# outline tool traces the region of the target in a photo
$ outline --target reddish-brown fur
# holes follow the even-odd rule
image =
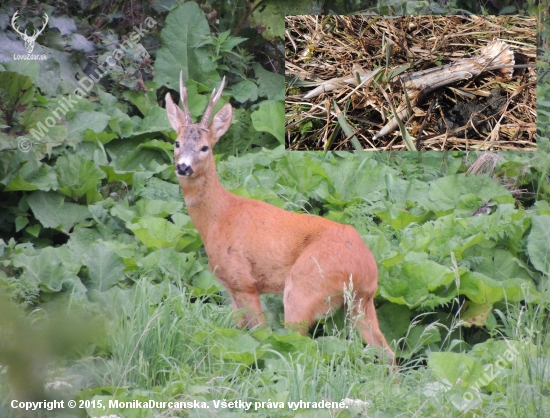
[[[231,125],[232,109],[230,104],[223,105],[208,126],[209,115],[223,88],[223,83],[217,96],[213,96],[201,124],[192,124],[186,102],[186,91],[180,80],[181,93],[184,111],[174,104],[169,94],[165,97],[168,119],[178,135],[174,154],[176,170],[190,216],[203,240],[211,269],[231,295],[233,309],[245,309],[240,325],[254,326],[265,323],[259,297],[261,293],[284,293],[285,323],[305,333],[311,324],[330,310],[343,304],[343,289],[352,281],[355,294],[354,314],[359,317],[358,325],[365,342],[383,347],[393,363],[394,355],[379,328],[373,300],[377,287],[377,267],[373,255],[354,228],[315,216],[288,212],[264,202],[240,197],[229,193],[219,182],[211,149]]]

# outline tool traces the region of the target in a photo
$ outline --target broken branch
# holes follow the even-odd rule
[[[455,82],[476,77],[485,71],[499,71],[505,78],[511,78],[513,73],[514,54],[506,43],[498,39],[494,39],[489,44],[480,49],[480,54],[474,57],[461,59],[447,65],[402,75],[398,79],[406,90],[414,107],[430,93],[436,89]],[[372,139],[378,139],[392,132],[399,126],[394,116]],[[410,115],[406,105],[396,112],[400,120]]]

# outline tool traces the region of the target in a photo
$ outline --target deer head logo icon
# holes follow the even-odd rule
[[[44,30],[49,20],[48,15],[44,14],[45,21],[42,27],[39,31],[35,30],[33,34],[29,36],[26,31],[23,34],[16,25],[16,21],[18,17],[18,11],[12,17],[11,25],[14,30],[20,35],[25,43],[25,48],[30,55],[34,48],[36,39]]]

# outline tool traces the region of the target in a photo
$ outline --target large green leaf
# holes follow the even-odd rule
[[[23,106],[27,105],[31,102],[34,95],[34,90],[32,82],[29,77],[10,71],[5,71],[0,73],[0,103],[2,103],[2,109],[6,112],[5,116],[13,116],[16,106]]]
[[[284,19],[285,15],[277,4],[267,2],[256,8],[250,17],[250,21],[262,35],[266,39],[272,40],[277,37],[284,38]]]
[[[99,189],[101,180],[106,177],[104,172],[91,161],[82,154],[78,153],[65,155],[59,158],[56,163],[55,168],[58,177],[59,187],[59,191],[75,200],[78,199],[91,190]]]
[[[427,194],[417,196],[417,201],[426,209],[441,214],[452,210],[456,207],[462,196],[470,193],[475,195],[485,202],[495,198],[500,203],[514,203],[514,200],[510,192],[489,176],[485,175],[470,175],[460,174],[442,177],[434,181],[428,183],[430,187]]]
[[[385,177],[387,193],[389,198],[393,202],[392,208],[395,207],[396,209],[409,207],[411,202],[415,202],[417,196],[428,193],[430,187],[426,182],[415,179],[407,180],[402,179],[398,173],[390,170]],[[382,165],[380,166],[384,167],[386,166]]]
[[[135,130],[134,133],[136,135],[153,132],[168,131],[172,130],[167,117],[166,110],[158,106],[154,106],[149,109],[139,125]]]
[[[250,365],[257,359],[263,356],[263,351],[258,349],[260,344],[256,339],[241,330],[222,328],[217,328],[215,333],[216,337],[216,341],[211,347],[211,352],[213,355],[222,359]]]
[[[178,229],[182,230],[184,234],[182,238],[180,239],[176,248],[178,251],[191,252],[198,251],[203,245],[202,240],[191,219],[188,215],[179,212],[175,212],[171,217],[173,222]]]
[[[481,365],[478,365],[477,359],[471,357],[466,354],[447,352],[431,352],[428,358],[428,368],[445,384],[449,386],[459,385],[464,387],[474,383],[483,372]]]
[[[138,262],[143,256],[142,252],[146,251],[134,238],[126,234],[118,234],[116,237],[117,241],[104,241],[103,244],[120,258],[124,264],[124,271],[132,271],[139,270]],[[133,242],[129,243],[122,242],[124,239],[128,240],[132,238]]]
[[[132,171],[118,170],[111,166],[101,166],[100,168],[106,173],[107,179],[107,183],[120,182],[126,187],[132,185],[134,172]]]
[[[131,172],[135,171],[133,179],[134,187],[136,183],[136,176],[145,175],[149,179],[154,172],[165,170],[159,166],[160,162],[172,163],[173,157],[172,155],[173,145],[163,141],[154,140],[148,142],[144,142],[143,138],[137,137],[122,139],[112,141],[104,147],[112,160],[110,164],[115,170]],[[150,170],[148,173],[143,169]]]
[[[77,275],[82,265],[79,256],[64,245],[56,248],[52,247],[47,247],[38,251],[37,254],[31,255],[24,253],[15,254],[13,258],[14,267],[25,269],[23,273],[25,277],[40,285],[43,289],[52,292],[60,292],[63,286],[67,286],[79,293],[86,292]]]
[[[67,120],[68,136],[73,139],[79,141],[83,139],[85,131],[89,129],[97,133],[103,132],[112,116],[101,112],[93,111],[86,111],[78,110],[73,113],[71,119]]]
[[[300,153],[289,153],[288,157],[280,161],[276,167],[276,173],[278,173],[278,178],[266,179],[267,183],[265,186],[262,180],[257,186],[264,187],[268,187],[271,181],[274,187],[282,187],[287,188],[292,192],[298,192],[302,195],[297,197],[301,200],[306,200],[307,196],[311,197],[326,196],[326,182],[327,175],[323,169],[311,155]],[[264,176],[259,173],[261,180],[271,174],[266,172]]]
[[[490,278],[501,282],[513,278],[523,279],[527,282],[532,282],[532,274],[527,267],[522,261],[511,255],[509,251],[497,248],[477,248],[469,250],[470,254],[481,258],[480,262],[476,265],[476,270]]]
[[[280,101],[284,101],[285,97],[284,76],[280,74],[270,72],[263,68],[260,63],[254,63],[252,67],[254,68],[255,75],[258,80],[258,95],[266,98],[269,100]]]
[[[259,108],[251,114],[251,117],[254,128],[258,131],[262,131],[270,133],[276,137],[280,144],[284,144],[284,104],[281,100],[276,102],[270,101],[264,101],[259,104]]]
[[[231,94],[237,102],[243,103],[247,101],[256,101],[258,97],[258,86],[253,82],[249,80],[244,80],[231,87],[227,92]]]
[[[26,131],[26,137],[33,142],[33,149],[38,148],[44,153],[51,153],[53,148],[64,143],[74,145],[80,141],[76,138],[72,138],[71,141],[67,141],[68,137],[68,131],[63,119],[61,118],[62,112],[58,113],[50,109],[42,107],[38,108],[29,106],[22,114],[19,121]]]
[[[4,190],[7,191],[23,191],[42,190],[47,191],[53,189],[57,189],[57,178],[55,172],[49,165],[41,163],[34,159],[30,159],[22,165],[16,177],[12,178],[11,180]]]
[[[483,371],[496,370],[492,379],[480,379],[477,383],[480,387],[486,386],[488,391],[499,391],[506,392],[506,382],[509,376],[516,372],[513,365],[520,361],[521,351],[525,352],[530,348],[526,341],[516,340],[506,338],[497,340],[491,339],[473,346],[469,354],[470,356],[478,358],[478,364],[484,364]],[[494,365],[489,368],[488,364]]]
[[[167,216],[179,211],[183,208],[183,202],[179,201],[168,201],[145,199],[141,199],[136,203],[137,213],[138,217],[146,217],[148,216],[165,218]]]
[[[137,107],[144,116],[151,107],[158,106],[156,92],[156,86],[151,82],[146,82],[146,86],[149,88],[149,92],[136,92],[131,90],[127,90],[122,93],[123,97],[128,100]]]
[[[159,179],[157,177],[153,177],[146,182],[144,186],[139,193],[142,198],[165,200],[166,201],[182,201],[182,196],[181,191],[179,185]]]
[[[0,184],[5,185],[9,184],[11,180],[18,176],[21,164],[28,160],[28,156],[21,151],[12,149],[8,151],[2,148],[3,144],[3,138],[7,139],[7,145],[9,148],[13,148],[13,138],[0,132]],[[33,158],[33,166],[40,164],[37,158]]]
[[[382,296],[394,303],[401,304],[405,304],[410,307],[416,307],[423,304],[428,306],[434,303],[432,292],[441,286],[446,286],[454,280],[454,273],[447,267],[441,265],[429,259],[426,253],[418,252],[411,252],[407,254],[402,263],[390,269],[390,276],[380,283],[380,289]],[[454,295],[449,293],[448,297],[449,301]]]
[[[546,275],[550,275],[550,216],[546,215],[538,215],[532,217],[532,227],[527,242],[527,248],[531,263],[541,272]]]
[[[404,210],[393,206],[386,210],[375,212],[378,217],[388,224],[395,230],[400,231],[412,223],[421,224],[432,216],[430,212],[426,212],[422,210]]]
[[[109,116],[108,123],[110,130],[122,137],[128,137],[133,134],[134,124],[130,117],[117,106],[117,101],[116,97],[102,90],[101,88],[97,88],[96,90],[101,102],[101,105],[99,109],[101,113]],[[112,139],[112,134],[110,133],[98,131],[102,133],[100,139],[101,143],[106,143]],[[85,140],[89,138],[89,130],[84,136]],[[146,95],[140,92],[139,97],[146,97]],[[127,91],[127,93],[138,95],[138,93]]]
[[[54,192],[34,191],[28,197],[27,201],[36,219],[46,228],[51,228],[58,229],[68,235],[70,229],[76,224],[83,221],[91,216],[87,207],[81,205],[65,202],[63,196]]]
[[[81,255],[83,263],[88,267],[88,274],[92,283],[92,287],[102,291],[106,291],[117,283],[125,278],[124,272],[125,266],[120,257],[111,249],[100,243],[96,243],[91,246]]]
[[[37,44],[34,54],[45,54],[48,58],[44,60],[13,60],[1,63],[6,70],[16,72],[28,76],[43,94],[50,96],[58,94],[73,94],[76,88],[83,87],[77,82],[76,74],[82,74],[79,60],[74,58],[74,51],[63,51]],[[13,56],[13,53],[22,49],[22,43],[18,40],[12,40],[6,37],[4,31],[0,37],[0,55],[7,56]],[[48,30],[45,32],[51,34],[52,32]]]
[[[468,354],[445,352],[431,352],[428,358],[428,366],[443,383],[449,386],[461,386],[477,392],[481,388],[485,387],[490,391],[498,390],[503,392],[507,388],[503,385],[513,370],[512,365],[517,362],[521,351],[527,348],[522,346],[522,341],[490,339],[482,343],[476,344]]]
[[[354,199],[363,199],[370,202],[379,200],[381,196],[380,192],[386,190],[386,174],[391,171],[387,167],[380,164],[370,156],[362,160],[353,155],[346,155],[344,159],[338,157],[332,158],[327,162],[323,162],[322,166],[333,183],[334,189],[334,193],[326,199],[331,203],[340,206],[344,206]]]
[[[132,230],[137,237],[148,247],[152,248],[175,247],[179,240],[183,236],[183,232],[177,226],[170,222],[161,218],[145,217],[135,223],[127,224],[127,227]]]
[[[124,200],[115,205],[110,208],[110,215],[122,220],[127,224],[131,224],[134,220],[136,221],[140,218],[155,217],[164,218],[171,214],[176,226],[180,227],[174,218],[181,214],[177,212],[182,209],[183,203],[181,202],[154,200],[143,198],[138,201],[136,205],[129,206],[128,200]],[[104,211],[103,216],[107,214],[107,210]]]
[[[477,304],[494,303],[503,300],[505,296],[508,301],[522,301],[528,290],[533,288],[533,284],[521,279],[510,279],[499,281],[492,279],[481,273],[477,272],[466,272],[460,276],[460,294],[466,295],[470,300]]]
[[[191,278],[197,273],[203,270],[202,265],[196,261],[194,253],[182,253],[172,248],[163,248],[152,252],[149,255],[141,260],[141,264],[144,268],[149,269],[159,268],[162,272],[170,281],[179,282],[190,283]]]
[[[184,80],[191,79],[209,85],[210,81],[219,82],[219,77],[216,72],[216,65],[207,47],[198,47],[210,34],[208,23],[203,12],[195,2],[186,2],[170,12],[166,19],[165,26],[161,33],[162,47],[157,53],[155,64],[155,74],[154,82],[158,85],[166,85],[179,91],[179,75],[182,70]]]
[[[384,303],[382,306],[376,309],[377,315],[381,330],[389,343],[404,336],[410,324],[410,318],[411,312],[406,306],[390,303]]]
[[[393,247],[387,237],[382,234],[376,235],[362,235],[363,239],[368,246],[375,257],[376,260],[383,260],[395,257],[398,253],[395,247]],[[379,265],[383,265],[381,262]]]

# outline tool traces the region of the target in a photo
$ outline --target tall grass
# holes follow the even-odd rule
[[[495,310],[495,315],[500,319],[495,337],[512,343],[521,342],[525,348],[512,364],[512,371],[500,382],[502,390],[490,392],[485,389],[480,390],[480,402],[470,409],[458,410],[455,404],[467,388],[454,381],[451,388],[424,366],[430,349],[400,367],[399,374],[388,373],[388,367],[375,361],[377,352],[371,347],[364,348],[360,337],[349,329],[356,318],[347,317],[341,334],[313,339],[285,330],[253,330],[252,334],[263,343],[257,348],[258,358],[248,365],[220,357],[218,332],[233,328],[230,308],[196,300],[188,293],[173,288],[161,303],[152,305],[151,287],[144,280],[135,287],[133,309],[122,313],[119,320],[114,321],[111,335],[112,353],[103,366],[102,379],[94,385],[126,389],[130,400],[134,393],[158,393],[162,399],[180,400],[191,399],[205,400],[213,408],[213,400],[261,402],[311,402],[348,400],[350,407],[342,411],[325,411],[327,416],[388,416],[425,417],[442,415],[452,417],[546,417],[550,415],[549,391],[550,347],[548,311],[550,307],[547,302],[537,305],[509,305],[505,311]],[[460,318],[456,318],[448,328],[440,324],[428,325],[443,330],[446,350],[462,352],[466,343],[457,340]],[[263,417],[293,416],[297,412],[287,409],[264,409],[257,411]],[[203,410],[190,411],[191,416],[211,416]],[[235,411],[227,414],[236,417],[243,412]],[[238,330],[239,335],[248,335],[248,330]],[[411,328],[424,317],[412,322]]]
[[[278,417],[295,416],[298,412],[287,407],[287,402],[347,401],[347,407],[342,410],[301,410],[304,416],[351,417],[359,416],[388,417],[550,417],[550,378],[549,298],[541,298],[541,304],[510,304],[504,309],[493,311],[499,322],[493,334],[496,338],[523,347],[505,375],[491,391],[484,387],[479,390],[479,402],[472,407],[464,410],[457,409],[456,402],[474,382],[443,382],[425,364],[431,353],[429,347],[401,366],[397,374],[391,373],[385,362],[375,360],[379,352],[374,347],[364,347],[361,338],[351,326],[356,319],[347,317],[340,333],[313,339],[289,330],[256,329],[251,331],[238,329],[234,326],[230,307],[195,298],[187,291],[174,287],[153,285],[143,278],[129,293],[131,297],[128,303],[120,304],[113,315],[108,338],[108,352],[81,360],[76,366],[58,370],[56,379],[69,379],[78,370],[87,380],[78,397],[95,400],[98,396],[121,400],[148,399],[167,401],[205,401],[212,409],[169,411],[153,410],[143,412],[143,416],[222,416],[235,417],[242,416],[243,410],[214,409],[214,400],[284,403],[285,408],[259,409],[255,416]],[[445,351],[464,352],[465,343],[450,343],[461,336],[456,330],[461,318],[457,318],[449,327],[433,323],[442,331]],[[5,372],[0,371],[0,405],[3,416],[19,416],[9,406]],[[254,353],[251,361],[237,361],[232,352]],[[130,416],[128,411],[108,411],[121,417]],[[251,351],[244,347],[253,340],[257,343]],[[426,322],[429,315],[412,322],[411,330],[419,320]],[[237,344],[229,346],[226,342],[235,340]]]
[[[513,364],[513,371],[508,386],[506,407],[511,412],[509,416],[518,417],[524,416],[533,417],[550,417],[550,297],[550,293],[546,292],[546,297],[542,296],[540,304],[526,304],[525,306],[511,305],[507,311],[503,321],[504,325],[503,330],[508,340],[521,341],[524,349],[520,351],[518,361]]]
[[[364,349],[361,338],[348,340],[332,336],[313,340],[290,330],[258,330],[251,333],[263,342],[257,350],[262,356],[248,365],[228,360],[220,354],[218,333],[232,328],[240,335],[246,336],[250,331],[236,329],[232,324],[230,308],[202,302],[184,291],[172,289],[156,307],[151,304],[151,286],[144,280],[135,287],[132,309],[121,310],[110,331],[111,354],[102,360],[95,374],[95,386],[114,388],[113,393],[123,389],[160,392],[165,396],[181,400],[185,398],[211,400],[215,399],[284,402],[291,401],[318,402],[322,400],[339,401],[346,398],[365,400],[390,394],[393,377],[388,375],[388,367],[384,364],[375,364],[375,351],[370,348]]]

